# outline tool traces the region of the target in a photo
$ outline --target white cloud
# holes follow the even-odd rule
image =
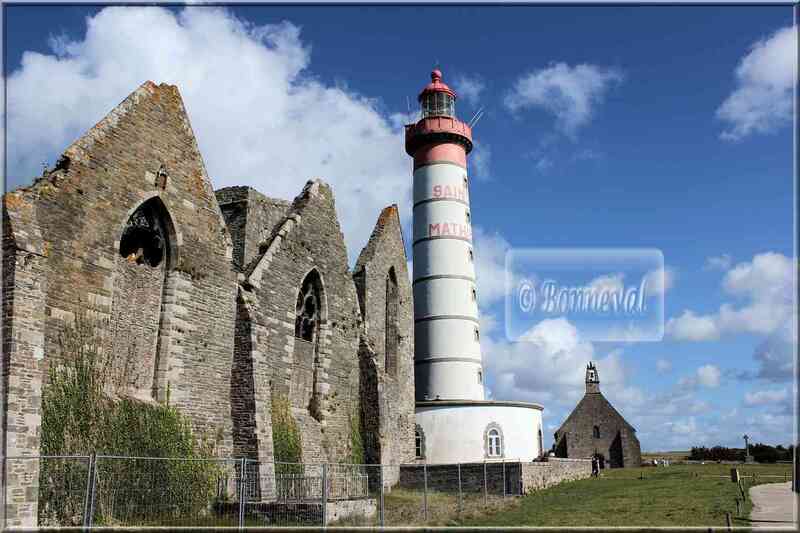
[[[648,272],[646,276],[646,284],[649,290],[656,294],[664,294],[673,287],[675,279],[675,271],[672,267],[666,266],[662,269],[658,269]]]
[[[598,293],[608,292],[609,293],[620,293],[624,291],[624,281],[623,283],[624,274],[620,273],[599,276],[588,283],[588,288],[597,292]]]
[[[753,375],[746,374],[740,377],[760,379],[773,382],[785,382],[793,380],[795,376],[795,365],[797,349],[797,322],[791,317],[779,328],[765,339],[755,350],[754,357],[758,365],[758,371]]]
[[[785,402],[789,397],[789,392],[787,388],[781,389],[763,390],[745,393],[744,402],[745,405],[750,407],[755,406],[770,405]]]
[[[696,434],[698,429],[697,423],[695,417],[692,416],[686,419],[673,421],[674,422],[667,422],[666,424],[669,428],[671,432],[676,433],[682,435],[687,435]]]
[[[342,86],[328,85],[317,78],[311,68],[311,46],[302,40],[299,28],[289,23],[258,26],[239,20],[227,10],[208,7],[183,9],[176,13],[159,7],[109,7],[88,18],[86,35],[77,41],[55,38],[51,40],[52,54],[24,52],[20,69],[8,75],[8,155],[9,185],[15,186],[40,173],[40,161],[55,157],[145,80],[175,84],[181,92],[214,186],[249,185],[271,196],[290,199],[297,195],[308,178],[320,177],[332,185],[351,259],[359,253],[369,234],[381,208],[392,203],[410,206],[411,160],[402,150],[401,116],[382,115],[376,101]]]
[[[709,363],[698,368],[692,375],[681,378],[678,382],[679,388],[687,391],[693,389],[698,386],[709,388],[716,388],[720,386],[721,370],[715,365]]]
[[[481,76],[475,75],[460,74],[455,76],[452,84],[454,89],[457,94],[459,100],[463,101],[469,105],[475,107],[479,103],[480,97],[486,88],[486,85]]]
[[[666,335],[677,340],[705,341],[718,339],[722,333],[736,333],[743,332],[761,334],[769,334],[775,331],[794,315],[794,296],[796,261],[779,253],[768,252],[755,255],[752,261],[739,263],[728,271],[723,278],[722,287],[730,296],[745,300],[745,304],[738,307],[731,303],[723,303],[717,312],[709,315],[698,315],[687,309],[679,316],[668,321],[666,327]]]
[[[710,388],[715,388],[719,386],[721,373],[719,368],[717,366],[710,364],[706,364],[697,369],[697,380],[700,385]]]
[[[796,77],[797,49],[797,40],[796,29],[792,26],[780,29],[768,37],[754,43],[747,54],[742,58],[737,67],[735,73],[737,87],[720,106],[717,111],[717,117],[728,124],[728,128],[722,132],[721,137],[727,140],[738,141],[752,134],[773,132],[779,127],[790,123],[792,115],[792,93]]]
[[[719,270],[726,271],[731,267],[732,263],[732,257],[728,254],[723,254],[719,256],[708,257],[704,268],[707,270]]]
[[[475,172],[475,177],[480,181],[489,181],[491,177],[490,164],[491,166],[491,147],[486,143],[480,143],[476,142],[474,148],[469,157],[469,159]]]
[[[661,374],[668,373],[672,370],[672,364],[669,360],[663,359],[658,359],[656,362],[656,368],[657,372]]]
[[[679,317],[669,319],[665,327],[665,336],[679,340],[700,341],[715,340],[719,338],[720,334],[713,318],[706,316],[699,316],[689,310],[685,310]]]
[[[521,342],[510,343],[501,338],[485,337],[482,343],[482,350],[486,355],[484,363],[493,380],[493,389],[495,398],[533,401],[547,404],[549,409],[560,407],[572,409],[583,393],[586,363],[596,361],[601,381],[601,387],[615,395],[626,395],[631,398],[636,398],[636,392],[628,389],[625,384],[625,370],[620,354],[615,352],[602,356],[597,354],[592,343],[582,340],[576,328],[565,318],[540,321],[520,338]]]
[[[506,270],[505,259],[506,253],[511,247],[507,240],[497,232],[489,233],[479,226],[474,226],[473,231],[474,253],[479,305],[483,308],[487,308],[502,299],[506,293]]]
[[[616,69],[587,64],[571,66],[560,61],[542,69],[534,71],[519,78],[504,101],[509,110],[516,113],[527,108],[541,108],[555,116],[557,129],[573,138],[578,130],[590,122],[597,107],[604,101],[606,94],[612,85],[622,81],[622,73]]]

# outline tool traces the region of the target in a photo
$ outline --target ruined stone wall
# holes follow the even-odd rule
[[[30,203],[19,202],[17,197],[5,196],[3,200],[2,253],[2,332],[3,352],[2,379],[0,383],[0,399],[4,424],[0,425],[0,441],[5,456],[32,456],[38,454],[40,439],[39,429],[41,422],[41,390],[44,365],[44,297],[46,264],[39,229]],[[37,508],[36,493],[38,485],[39,465],[37,460],[7,460],[1,473],[6,505],[0,505],[0,522],[6,526],[31,527],[36,526]]]
[[[278,199],[270,198],[249,187],[239,186],[220,189],[216,191],[216,196],[232,237],[234,250],[233,255],[235,263],[243,269],[259,256],[259,246],[269,241],[273,231],[285,217],[290,206],[290,202]]]
[[[277,226],[271,239],[263,247],[263,255],[251,264],[245,284],[253,301],[256,350],[263,355],[263,363],[268,369],[271,393],[291,396],[292,412],[301,433],[302,445],[302,461],[307,462],[347,462],[351,460],[351,419],[359,413],[359,385],[358,346],[361,319],[354,285],[348,269],[346,248],[336,215],[333,194],[329,186],[320,182],[309,182],[293,203],[286,219]],[[312,269],[316,269],[322,284],[322,308],[317,346],[313,347],[295,338],[295,314],[298,296],[302,283]],[[313,410],[305,403],[316,395],[317,409]]]
[[[36,281],[42,285],[44,312],[39,325],[44,333],[40,349],[44,356],[42,374],[46,376],[46,365],[59,357],[58,338],[66,325],[79,313],[95,321],[117,357],[126,351],[126,344],[139,337],[136,357],[141,358],[143,381],[127,392],[165,398],[168,385],[172,403],[191,416],[197,430],[219,441],[220,451],[230,454],[231,442],[227,384],[230,378],[235,297],[235,275],[232,270],[230,241],[178,92],[174,86],[145,83],[85,135],[68,147],[54,170],[33,185],[7,194],[3,205],[24,223],[10,225],[16,239],[26,234],[25,225],[37,226],[41,241],[41,270]],[[168,239],[164,246],[164,267],[143,273],[145,267],[120,256],[120,240],[133,212],[148,200],[158,204],[164,213]],[[15,365],[22,354],[11,351],[7,355]]]
[[[355,268],[354,278],[364,319],[365,344],[360,357],[370,359],[362,362],[362,378],[373,384],[362,389],[362,426],[365,431],[367,462],[395,465],[414,461],[414,372],[413,349],[413,299],[397,206],[390,206],[383,210],[367,245],[360,255]],[[386,471],[385,482],[390,485],[396,483],[399,470]],[[392,290],[396,290],[393,310],[387,306],[387,298]]]

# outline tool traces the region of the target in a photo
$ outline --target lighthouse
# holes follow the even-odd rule
[[[405,150],[413,159],[413,269],[415,373],[415,441],[418,461],[442,463],[501,460],[531,460],[543,455],[541,405],[527,402],[485,399],[483,364],[470,204],[470,182],[468,174],[468,156],[474,146],[471,127],[457,118],[455,111],[457,95],[443,80],[441,71],[436,69],[418,97],[421,113],[419,120],[405,127]]]
[[[443,82],[440,70],[431,72],[431,82],[420,92],[421,120],[406,129],[406,152],[413,157],[413,280],[415,327],[415,392],[417,400],[452,399],[484,400],[483,379],[471,222],[467,157],[473,146],[471,128],[455,116],[456,94]]]

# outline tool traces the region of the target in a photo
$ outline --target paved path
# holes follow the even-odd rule
[[[798,494],[791,491],[791,482],[785,483],[772,483],[758,485],[749,489],[749,496],[753,504],[750,519],[752,527],[781,528],[797,529],[797,508]]]

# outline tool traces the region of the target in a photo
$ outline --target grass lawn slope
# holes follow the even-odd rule
[[[735,465],[716,464],[604,470],[600,478],[567,483],[517,499],[501,511],[487,513],[480,516],[465,517],[456,523],[465,526],[568,526],[591,527],[636,526],[680,526],[725,527],[725,512],[731,512],[734,526],[748,526],[747,520],[737,518],[736,498],[740,496],[738,486],[730,480],[730,468]],[[745,490],[754,484],[784,481],[791,478],[791,464],[773,465],[737,465],[742,476],[756,476],[744,478]],[[749,516],[751,504],[748,499],[742,506],[742,517]]]

